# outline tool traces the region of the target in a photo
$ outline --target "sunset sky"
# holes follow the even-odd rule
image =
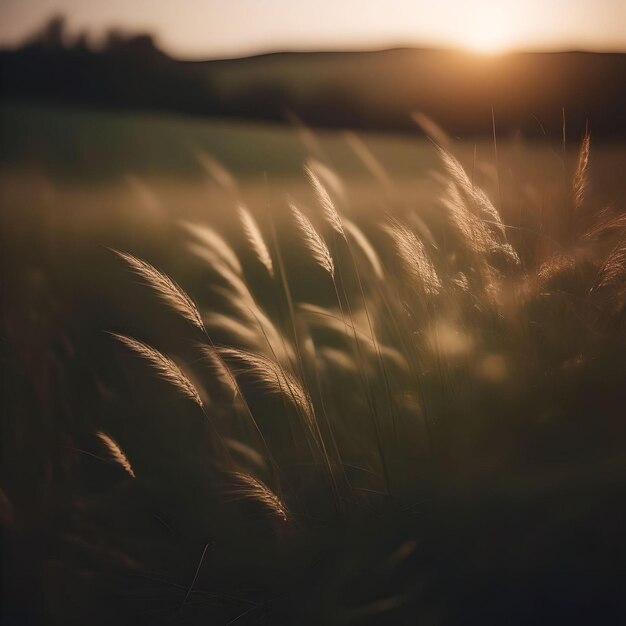
[[[291,49],[332,49],[367,48],[401,45],[451,46],[489,52],[523,49],[577,49],[626,51],[626,0],[439,0],[435,2],[421,0],[32,0],[0,0],[0,46],[15,45],[41,25],[44,19],[55,13],[66,14],[71,31],[86,29],[97,34],[114,25],[128,30],[146,30],[154,33],[162,46],[176,56],[190,58],[238,55],[263,51]]]

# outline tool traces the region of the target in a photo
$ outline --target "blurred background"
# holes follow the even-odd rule
[[[441,128],[450,138],[462,138],[470,156],[476,144],[479,158],[493,159],[493,135],[498,134],[504,155],[513,144],[520,161],[532,164],[538,151],[549,161],[551,147],[577,144],[588,127],[598,145],[598,159],[609,153],[598,173],[613,184],[621,187],[622,145],[626,131],[626,63],[625,6],[620,0],[468,2],[448,0],[432,5],[404,0],[353,3],[323,1],[318,3],[238,0],[229,3],[189,1],[178,7],[169,2],[7,0],[1,4],[0,48],[2,157],[3,193],[8,193],[25,174],[75,190],[68,182],[81,182],[81,188],[105,182],[121,185],[123,193],[143,176],[161,187],[185,179],[185,188],[207,172],[196,156],[203,150],[232,170],[241,182],[298,178],[303,160],[312,150],[312,129],[318,134],[316,150],[331,148],[333,165],[349,177],[367,178],[361,159],[354,155],[355,138],[337,131],[355,130],[376,159],[381,158],[395,177],[414,181],[432,166],[426,136],[440,144]],[[181,188],[179,206],[198,196]]]

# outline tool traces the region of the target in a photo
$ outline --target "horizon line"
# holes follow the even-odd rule
[[[176,61],[187,62],[232,61],[292,54],[297,55],[318,54],[322,55],[343,54],[365,54],[401,51],[432,52],[447,52],[488,59],[528,54],[578,54],[619,55],[626,54],[626,48],[610,47],[602,48],[573,44],[566,46],[514,46],[499,50],[480,50],[458,44],[443,44],[396,41],[369,46],[363,45],[316,47],[296,47],[284,46],[273,48],[263,47],[244,49],[239,52],[200,56],[178,53],[162,42],[158,35],[145,31],[128,32],[123,34],[129,39],[137,36],[150,35],[157,50]],[[7,44],[0,40],[0,52],[17,52],[27,47],[30,42],[27,37],[19,43]],[[94,52],[101,52],[102,46],[98,44],[88,46]],[[66,47],[71,48],[71,40]]]

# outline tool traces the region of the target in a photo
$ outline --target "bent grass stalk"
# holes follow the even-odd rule
[[[256,419],[255,418],[236,378],[229,367],[225,362],[210,336],[207,333],[207,338],[211,346],[200,345],[200,350],[206,354],[208,358],[214,358],[220,363],[223,370],[226,374],[236,394],[242,402],[249,419],[260,439],[266,451],[267,457],[270,462],[272,469],[276,474],[280,475],[280,469],[278,464],[272,453],[270,448]]]
[[[354,256],[346,235],[341,217],[324,186],[307,166],[306,172],[313,186],[323,211],[326,220],[332,228],[337,238],[342,239],[347,245],[356,273],[371,338],[375,347],[379,366],[382,371],[385,384],[387,400],[395,434],[395,417],[388,378],[370,317],[362,284]],[[374,394],[364,374],[364,363],[357,336],[355,332],[354,338],[358,359],[360,363],[361,374],[364,384],[368,389],[379,443],[379,450],[386,480],[388,493],[390,494],[389,478],[384,455],[378,415]],[[354,320],[348,296],[344,285],[342,276],[340,271],[340,281],[351,321],[351,327],[355,329]],[[345,317],[333,271],[331,275],[338,304],[345,324]],[[361,245],[365,239],[361,234]],[[351,230],[355,232],[355,226]]]
[[[273,241],[277,256],[280,278],[288,308],[288,314],[290,319],[298,361],[298,367],[303,381],[304,379],[304,367],[295,318],[293,301],[287,278],[281,251],[273,219],[271,223]],[[333,500],[337,514],[341,511],[341,503],[336,478],[334,474],[333,465],[328,454],[319,426],[316,420],[314,422],[316,437],[314,437],[321,452],[327,469],[333,496]],[[308,234],[307,243],[314,246],[322,262],[320,264],[334,274],[334,269],[330,255],[327,248],[310,223],[303,215],[304,220],[298,222],[301,228],[305,228]],[[291,203],[290,208],[295,216],[302,215]]]

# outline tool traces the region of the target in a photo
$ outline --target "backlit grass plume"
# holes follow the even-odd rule
[[[575,210],[579,210],[582,206],[584,202],[588,179],[587,173],[589,164],[590,144],[590,138],[589,133],[585,133],[581,147],[577,167],[573,181],[574,204]]]
[[[505,258],[511,265],[519,265],[520,261],[518,254],[507,241],[506,229],[499,212],[484,191],[471,180],[458,160],[447,151],[442,148],[437,149],[449,177],[449,181],[443,201],[444,206],[448,211],[453,223],[461,233],[470,249],[480,254],[487,253],[495,253]]]
[[[147,262],[128,253],[115,250],[113,251],[128,264],[134,272],[144,280],[162,300],[166,304],[188,321],[201,330],[204,328],[201,316],[195,304],[183,289],[165,274]]]
[[[239,260],[233,250],[223,238],[211,228],[203,224],[199,224],[192,222],[182,221],[181,226],[201,244],[203,245],[212,258],[214,258],[227,264],[232,271],[240,275],[243,271]]]
[[[413,232],[398,222],[394,222],[387,226],[386,230],[393,240],[399,257],[407,273],[424,292],[429,295],[436,295],[441,291],[442,285],[435,268],[426,251],[424,245]]]
[[[240,472],[233,472],[232,475],[234,485],[230,493],[237,499],[242,500],[247,499],[252,500],[260,504],[269,512],[275,515],[285,521],[289,519],[287,508],[279,497],[262,482],[249,474]]]
[[[328,247],[320,235],[319,235],[310,221],[292,202],[289,206],[296,222],[303,236],[306,247],[308,248],[315,261],[334,278],[334,263]]]
[[[198,392],[192,383],[175,362],[154,348],[142,342],[127,336],[115,333],[111,333],[113,337],[145,360],[160,377],[169,383],[185,396],[193,401],[202,408],[202,401]]]
[[[443,148],[438,147],[438,152],[446,170],[451,180],[462,196],[469,210],[478,217],[483,219],[489,228],[504,237],[505,231],[500,215],[487,196],[482,190],[473,183],[458,160],[451,154]]]
[[[218,349],[220,356],[227,360],[234,360],[240,363],[244,371],[248,373],[254,378],[270,393],[282,394],[296,406],[309,423],[314,423],[314,414],[309,397],[302,383],[294,376],[288,372],[276,362],[260,354],[234,348],[223,347]]]
[[[270,275],[274,276],[273,262],[261,232],[256,222],[248,210],[244,206],[239,206],[239,215],[247,241],[259,260],[265,267]]]
[[[483,208],[482,215],[475,212],[477,198],[483,198],[488,200],[486,194],[474,191],[469,195],[465,193],[451,180],[447,186],[441,202],[449,217],[451,224],[457,231],[467,249],[473,253],[484,262],[488,261],[488,255],[498,254],[507,259],[511,265],[519,265],[520,261],[518,254],[506,240],[504,226],[496,210],[491,203],[478,202]],[[494,219],[494,214],[499,217]]]
[[[599,271],[594,289],[612,288],[621,286],[623,290],[626,280],[626,232],[617,244],[606,258]]]
[[[307,165],[305,169],[306,174],[313,188],[326,220],[333,229],[341,236],[345,237],[342,220],[328,192],[311,167]]]
[[[129,474],[133,478],[137,477],[127,457],[118,444],[108,435],[101,431],[97,431],[96,435],[102,442],[104,444],[113,460]]]

